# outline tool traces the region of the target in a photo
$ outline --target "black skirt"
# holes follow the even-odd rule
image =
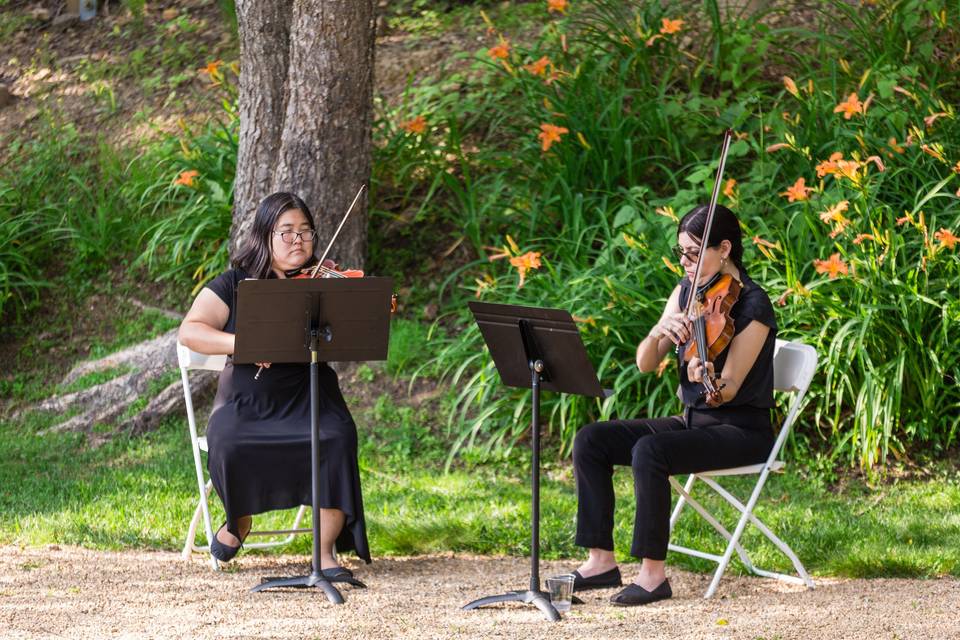
[[[208,468],[213,485],[223,502],[228,521],[234,521],[241,516],[312,504],[309,366],[302,364],[276,364],[262,372],[259,380],[253,379],[257,369],[255,365],[234,365],[229,359],[220,376],[217,394],[207,430],[208,450]],[[339,388],[337,374],[324,362],[319,366],[320,508],[340,509],[346,514],[345,525],[336,542],[337,551],[354,550],[359,557],[370,563],[357,458],[357,430]]]

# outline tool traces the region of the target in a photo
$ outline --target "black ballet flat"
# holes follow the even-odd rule
[[[353,576],[353,571],[341,566],[337,566],[321,570],[322,576],[331,582],[344,583],[351,585],[358,588],[366,588],[365,584]]]
[[[217,531],[214,535],[210,543],[210,552],[213,557],[222,562],[228,562],[233,559],[243,546],[243,540],[238,547],[234,547],[218,541],[217,534],[226,526],[225,522]]]
[[[666,578],[655,590],[649,591],[640,586],[635,584],[631,584],[613,596],[610,601],[615,606],[635,606],[647,604],[672,597],[672,590]]]
[[[618,566],[603,573],[588,577],[584,577],[577,571],[572,572],[575,578],[573,588],[574,592],[606,588],[618,587],[622,586],[622,577]]]
[[[351,570],[341,566],[340,566],[330,568],[321,570],[321,574],[327,579],[342,578],[353,578],[354,576]]]

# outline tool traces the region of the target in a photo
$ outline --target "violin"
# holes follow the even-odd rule
[[[696,356],[702,360],[705,373],[707,364],[713,361],[727,349],[734,335],[735,327],[730,311],[737,301],[743,285],[731,275],[718,273],[705,284],[697,287],[705,251],[701,249],[692,281],[693,285],[685,310],[686,317],[691,323],[692,337],[683,347],[682,361],[688,362]],[[724,137],[719,166],[707,215],[701,247],[706,248],[711,230],[725,163],[732,136],[732,130],[726,130]],[[703,381],[705,401],[708,406],[715,407],[723,403],[721,391],[725,385],[719,383],[719,377],[716,373],[712,376],[704,374]]]

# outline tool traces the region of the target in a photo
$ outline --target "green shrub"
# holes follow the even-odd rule
[[[571,16],[553,17],[530,47],[495,33],[472,69],[453,79],[454,87],[428,81],[410,87],[401,108],[381,115],[381,186],[405,208],[418,203],[417,217],[447,225],[467,241],[478,259],[455,272],[443,288],[447,324],[468,328],[444,340],[436,363],[461,392],[449,417],[459,445],[511,446],[529,427],[527,394],[503,390],[463,303],[470,298],[566,308],[581,320],[582,334],[603,381],[618,393],[607,402],[546,395],[543,413],[568,450],[578,424],[607,417],[676,412],[674,365],[668,362],[662,375],[640,377],[632,364],[635,345],[654,322],[680,273],[669,257],[677,216],[710,196],[722,130],[736,130],[721,200],[739,212],[748,246],[746,264],[777,304],[781,337],[811,342],[820,352],[820,364],[794,450],[809,453],[823,442],[832,461],[874,469],[893,456],[942,451],[956,443],[959,351],[949,338],[958,321],[957,181],[957,60],[947,54],[960,38],[955,7],[945,2],[879,2],[853,9],[841,2],[821,5],[817,28],[792,22],[788,9],[753,15],[722,15],[716,4],[599,2]],[[786,37],[801,44],[797,48],[781,46]],[[880,37],[869,26],[883,22]]]

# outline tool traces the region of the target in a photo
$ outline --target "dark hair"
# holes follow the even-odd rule
[[[731,244],[730,258],[737,268],[742,270],[743,245],[741,227],[738,219],[732,211],[721,205],[716,205],[709,241],[705,243],[707,247],[716,247],[724,240],[728,240]],[[702,241],[705,229],[708,209],[708,205],[698,205],[683,216],[678,224],[677,235],[684,232]]]
[[[315,223],[305,202],[296,195],[286,192],[278,192],[268,196],[261,201],[256,212],[253,223],[242,243],[241,248],[233,261],[233,266],[247,272],[250,276],[258,279],[276,277],[271,268],[272,262],[272,233],[280,216],[287,211],[298,209],[304,213],[311,229],[316,230]],[[312,264],[316,258],[315,253],[301,268]],[[314,242],[314,252],[317,246]]]

